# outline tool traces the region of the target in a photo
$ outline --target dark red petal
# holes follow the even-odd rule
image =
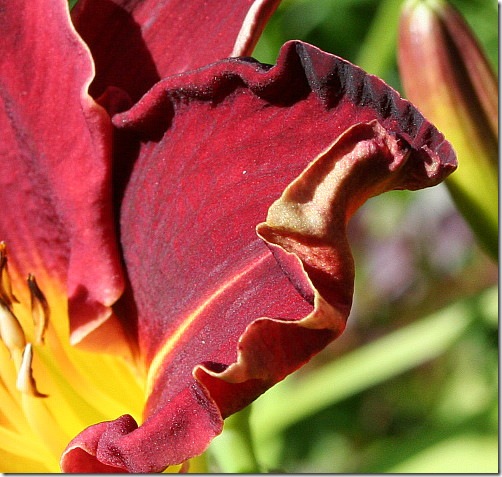
[[[42,291],[57,281],[62,293],[67,286],[73,342],[79,342],[92,335],[107,321],[109,328],[114,319],[109,306],[122,294],[123,278],[117,250],[111,204],[110,167],[111,122],[106,112],[85,93],[93,74],[93,66],[87,49],[75,33],[70,21],[66,0],[38,0],[29,2],[0,0],[0,62],[1,66],[0,85],[0,202],[2,206],[0,217],[0,240],[7,241],[10,261],[17,280],[25,279],[29,272],[35,274]]]
[[[103,422],[86,429],[75,439],[70,443],[61,461],[61,466],[68,473],[124,473],[123,466],[118,467],[113,464],[113,458],[110,458],[110,464],[103,464],[98,459],[89,458],[89,455],[95,455],[99,454],[99,446],[103,436],[118,436],[129,433],[138,428],[133,418],[127,415],[124,415],[112,422]]]
[[[112,422],[104,422],[88,428],[72,440],[62,456],[61,467],[64,472],[100,472],[108,468],[110,472],[150,473],[162,470],[170,463],[181,463],[186,457],[202,453],[207,444],[213,437],[221,432],[222,422],[218,411],[214,404],[206,397],[198,384],[194,383],[172,399],[172,407],[167,407],[152,416],[138,428],[132,417],[125,415]],[[148,445],[138,445],[138,442],[148,443]]]
[[[133,101],[137,100],[160,79],[174,74],[193,69],[229,56],[246,56],[250,54],[267,20],[281,0],[243,0],[221,1],[191,0],[80,0],[71,14],[78,32],[90,47],[96,63],[97,75],[91,87],[92,96],[99,97],[109,85],[119,87],[128,92]]]
[[[392,189],[434,186],[455,168],[455,157],[447,141],[415,109],[381,81],[345,61],[303,43],[293,42],[284,46],[275,69],[246,60],[227,60],[168,80],[156,86],[135,108],[114,118],[116,126],[141,138],[140,153],[125,193],[121,213],[122,244],[139,315],[140,346],[149,369],[145,423],[131,433],[113,439],[103,433],[100,447],[120,456],[127,471],[160,471],[167,465],[181,462],[204,449],[221,428],[221,418],[241,409],[269,387],[296,369],[341,333],[351,306],[354,272],[344,227],[352,214],[368,197]],[[105,453],[101,452],[97,459],[109,464]]]

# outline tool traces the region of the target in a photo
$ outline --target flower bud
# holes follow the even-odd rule
[[[444,0],[410,0],[405,3],[400,21],[398,56],[400,74],[406,95],[443,133],[452,144],[457,154],[459,165],[458,169],[446,182],[457,207],[470,225],[483,248],[493,257],[497,257],[498,243],[498,98],[497,79],[472,32],[459,13]]]

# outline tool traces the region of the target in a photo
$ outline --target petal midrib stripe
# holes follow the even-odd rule
[[[175,349],[175,345],[186,332],[192,326],[208,307],[234,286],[238,284],[241,279],[258,267],[266,260],[270,258],[271,254],[267,252],[257,258],[237,274],[235,274],[229,279],[212,292],[210,296],[205,300],[190,313],[186,317],[177,328],[166,340],[159,348],[151,362],[148,372],[146,390],[146,397],[151,394],[156,378],[161,369],[169,361],[171,356]]]

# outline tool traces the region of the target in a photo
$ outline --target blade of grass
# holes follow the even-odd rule
[[[369,73],[379,76],[389,81],[388,72],[395,60],[397,30],[397,26],[401,8],[402,0],[384,0],[379,3],[378,9],[371,26],[359,50],[355,63]]]
[[[227,473],[258,473],[260,470],[253,447],[253,443],[250,429],[249,418],[251,411],[251,406],[225,419],[224,432],[213,440],[208,450],[208,454],[215,460],[220,472]]]
[[[426,474],[455,473],[494,473],[498,473],[498,440],[496,435],[488,436],[465,433],[457,435],[439,442],[435,445],[420,452],[405,461],[388,470],[389,473],[422,473]]]

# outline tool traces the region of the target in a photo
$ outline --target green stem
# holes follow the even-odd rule
[[[355,62],[359,66],[369,73],[382,77],[388,81],[387,72],[395,59],[397,28],[401,5],[403,0],[382,0],[379,4],[377,12],[362,44]]]
[[[213,441],[208,451],[212,457],[216,462],[220,472],[227,473],[260,473],[260,467],[257,461],[254,449],[249,420],[251,412],[251,406],[225,419],[224,432]]]

